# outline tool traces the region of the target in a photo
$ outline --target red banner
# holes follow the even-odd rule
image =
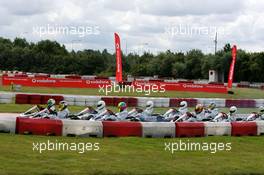
[[[105,80],[101,79],[95,80],[70,79],[47,78],[40,78],[18,77],[13,77],[4,76],[2,77],[3,83],[3,85],[11,85],[12,83],[17,84],[24,86],[39,87],[52,87],[75,88],[97,88],[109,86],[111,85],[111,80]],[[135,81],[131,84],[133,85],[137,88],[140,87],[146,89],[146,90],[151,88],[154,91],[159,90],[160,92],[171,91],[183,91],[200,92],[223,93],[227,93],[227,89],[225,86],[221,85],[202,84],[186,83],[165,82],[161,82],[155,81],[156,82],[140,81]]]
[[[232,88],[233,79],[234,75],[234,69],[236,61],[237,49],[236,45],[234,45],[232,49],[232,61],[230,67],[228,79],[228,88]]]
[[[122,78],[122,64],[121,49],[120,39],[117,33],[113,34],[115,35],[115,41],[116,57],[116,79],[117,83],[119,83],[123,81]]]
[[[68,79],[48,78],[39,78],[19,77],[11,77],[3,76],[3,85],[11,85],[11,83],[18,84],[24,86],[44,87],[56,87],[75,88],[98,88],[107,85],[111,85],[111,81],[109,80],[92,80],[72,79]]]
[[[154,85],[156,87],[153,89],[157,89],[161,92],[165,90],[168,91],[184,91],[197,92],[201,92],[220,93],[227,93],[227,89],[226,86],[220,85],[202,84],[184,83],[166,82],[152,82],[150,83],[146,81],[135,81],[134,80],[133,85],[137,87],[142,86],[149,86],[145,89],[152,88],[152,90]]]

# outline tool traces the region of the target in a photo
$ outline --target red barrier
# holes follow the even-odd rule
[[[3,81],[3,85],[10,85],[11,83],[18,84],[24,86],[47,87],[58,87],[81,88],[100,88],[108,86],[111,86],[111,80],[107,79],[98,79],[98,77],[97,77],[93,80],[85,80],[80,78],[76,79],[77,77],[76,76],[68,78],[43,78],[33,77],[35,78],[29,77],[12,77],[4,76],[2,77]],[[227,93],[227,87],[219,85],[204,84],[182,83],[169,82],[155,81],[133,81],[132,85],[141,89],[143,88],[146,90],[150,88],[164,92],[164,90],[169,91],[183,91],[200,92],[223,93]]]
[[[141,137],[142,135],[142,126],[140,122],[119,122],[103,121],[103,136],[106,137],[121,137],[132,136],[136,136]]]
[[[200,122],[177,122],[176,124],[175,122],[176,128],[176,137],[203,137],[205,134],[204,123]]]
[[[105,101],[106,105],[109,106],[114,106],[114,98],[112,97],[102,97],[101,100]]]
[[[186,101],[187,102],[189,107],[193,107],[197,105],[197,99],[183,98],[170,98],[169,105],[171,107],[178,107],[180,106],[180,102],[182,101]]]
[[[138,99],[136,98],[131,97],[131,99],[129,96],[128,101],[128,106],[133,107],[139,106],[138,105]]]
[[[251,107],[254,108],[256,107],[256,101],[254,100],[238,100],[230,99],[226,99],[226,105],[224,106],[229,107],[233,106],[249,108]]]
[[[113,105],[116,106],[117,106],[119,102],[125,102],[128,106],[128,98],[125,98],[113,97]]]
[[[29,97],[29,104],[42,104],[41,97],[43,96],[39,95],[37,95],[31,94],[33,95],[28,95]]]
[[[256,136],[257,134],[257,126],[256,122],[231,122],[232,130],[231,136],[232,135],[233,136]]]
[[[61,136],[62,134],[62,122],[61,120],[43,119],[37,119],[25,118],[17,117],[16,122],[16,133],[20,134],[24,134],[43,135],[52,135]]]
[[[42,99],[41,100],[42,104],[46,104],[48,100],[52,98],[53,99],[55,100],[56,104],[59,104],[60,101],[64,100],[64,97],[59,95],[42,95]]]
[[[101,80],[102,79],[90,80],[75,79],[61,78],[63,79],[55,78],[43,78],[33,77],[35,78],[29,77],[13,77],[3,76],[2,81],[3,79],[3,85],[11,85],[11,83],[18,84],[24,86],[46,87],[58,87],[77,88],[98,88],[102,86],[111,85],[111,81],[107,79]]]
[[[16,94],[15,101],[16,104],[29,104],[29,98],[28,94]]]
[[[198,92],[202,92],[221,93],[227,93],[227,88],[228,87],[219,85],[203,84],[184,83],[166,82],[150,82],[141,80],[139,81],[134,81],[133,84],[134,86],[138,87],[140,86],[147,89],[151,87],[152,89],[155,85],[155,89],[157,89],[157,88],[161,91],[165,89],[165,90],[170,91],[185,91]]]

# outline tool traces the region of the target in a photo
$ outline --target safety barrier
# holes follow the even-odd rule
[[[232,130],[232,134],[230,135],[235,136],[256,136],[257,134],[257,126],[256,122],[231,122]]]
[[[106,105],[109,106],[114,106],[114,98],[112,97],[102,97],[101,100],[105,101]]]
[[[176,129],[175,128],[175,124],[171,122],[142,122],[142,137],[153,138],[171,138],[175,137],[175,133]]]
[[[206,122],[204,123],[205,131],[205,136],[220,136],[231,135],[231,124],[228,122]]]
[[[15,103],[18,104],[29,104],[29,98],[28,94],[16,94]]]
[[[102,122],[98,121],[94,121],[76,120],[62,120],[63,126],[63,136],[71,136],[90,137],[102,137],[103,135],[103,126]]]
[[[120,97],[110,96],[106,97],[96,96],[69,95],[57,95],[35,94],[21,94],[10,93],[6,94],[0,94],[0,103],[12,103],[13,97],[16,97],[14,101],[18,104],[45,104],[49,98],[54,98],[57,103],[63,99],[67,101],[69,105],[86,106],[92,106],[96,105],[99,100],[104,100],[107,106],[117,106],[118,103],[122,101],[126,102],[128,106],[135,107],[133,106],[146,107],[146,102],[150,100],[154,102],[154,107],[179,107],[180,101],[187,101],[189,107],[193,107],[199,103],[208,106],[212,102],[216,103],[216,107],[227,107],[236,106],[239,108],[247,107],[245,108],[253,108],[261,106],[264,106],[264,99],[232,99],[210,98],[171,98],[149,97]],[[41,95],[41,101],[39,100]]]
[[[17,118],[18,114],[11,114],[5,113],[1,113],[0,116],[0,132],[9,133],[15,133],[16,129],[16,116]]]
[[[254,107],[257,107],[264,106],[264,99],[255,99],[256,106]]]
[[[197,102],[197,103],[201,104],[205,106],[209,106],[212,102],[215,103],[218,108],[221,107],[225,107],[226,103],[225,99],[215,98],[210,99],[206,98],[196,98]]]
[[[169,106],[172,107],[179,107],[181,101],[185,101],[187,102],[189,107],[193,107],[196,106],[197,102],[197,99],[183,98],[170,98],[169,102]]]
[[[56,105],[57,104],[64,99],[63,96],[59,95],[52,95],[36,94],[16,94],[16,96],[15,103],[18,104],[46,104],[48,100],[48,99],[52,98],[56,101]]]
[[[5,93],[7,94],[4,93],[2,94],[0,94],[0,103],[12,103],[12,102],[14,95],[10,93]]]
[[[43,101],[45,100],[42,100],[42,96],[40,95],[35,95],[33,94],[28,96],[29,100],[29,103],[32,104],[44,104]]]
[[[176,127],[176,137],[203,137],[205,133],[204,130],[204,123],[200,122],[183,122],[181,123],[175,123]]]
[[[17,117],[16,120],[16,133],[20,134],[24,134],[43,135],[50,135],[61,136],[62,134],[62,122],[61,120],[43,119],[37,119],[27,118]]]
[[[249,108],[252,107],[256,107],[256,103],[255,100],[249,100],[245,99],[241,100],[231,99],[226,99],[226,105],[224,106],[229,107],[234,106],[239,107],[243,107],[241,108],[245,107]]]
[[[68,105],[75,105],[75,100],[76,96],[72,95],[65,95],[63,96],[65,101],[67,101]]]
[[[256,121],[257,127],[257,135],[264,135],[264,121]]]
[[[155,107],[169,107],[170,101],[170,99],[168,98],[159,98],[143,97],[137,97],[138,102],[138,106],[143,107],[145,107],[148,100],[149,101],[153,101]]]
[[[139,122],[119,122],[103,121],[103,136],[106,137],[121,137],[132,136],[136,136],[141,137],[142,135],[142,124]]]
[[[121,97],[123,98],[119,97],[113,97],[113,105],[116,106],[117,106],[119,102],[124,102],[128,105],[126,106],[133,107],[137,106],[138,101],[137,98],[131,97]]]

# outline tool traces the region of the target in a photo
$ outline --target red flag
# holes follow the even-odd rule
[[[115,41],[116,57],[116,82],[120,83],[120,82],[124,81],[122,79],[122,65],[121,50],[120,39],[117,33],[113,34],[115,35]]]
[[[235,44],[232,48],[232,61],[230,67],[228,79],[228,88],[232,88],[233,79],[234,75],[234,69],[236,61],[237,49],[236,45]]]

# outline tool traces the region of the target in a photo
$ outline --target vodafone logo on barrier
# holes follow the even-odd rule
[[[56,80],[43,79],[43,80],[32,79],[32,83],[56,83]]]
[[[203,86],[202,85],[190,84],[183,84],[183,87],[186,88],[203,88]]]
[[[108,80],[86,80],[86,84],[110,84],[110,81]]]

